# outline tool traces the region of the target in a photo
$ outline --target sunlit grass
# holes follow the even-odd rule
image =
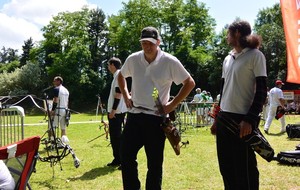
[[[29,183],[33,189],[83,189],[122,190],[122,185],[121,172],[115,168],[106,167],[106,164],[112,161],[112,152],[108,142],[105,137],[103,128],[99,129],[100,122],[95,122],[96,120],[100,121],[102,117],[89,114],[73,114],[71,118],[71,122],[84,122],[82,123],[71,123],[67,130],[70,143],[81,163],[80,167],[76,169],[73,165],[71,154],[61,161],[61,168],[59,164],[51,168],[49,163],[38,161],[36,168],[36,173],[33,173]],[[189,144],[181,148],[181,155],[176,156],[170,146],[168,141],[166,141],[163,180],[163,189],[168,190],[218,190],[223,189],[223,185],[221,176],[219,172],[216,154],[215,137],[210,134],[209,127],[195,128],[189,127],[182,135],[182,142],[189,141]],[[260,189],[267,190],[300,190],[299,173],[299,167],[293,167],[278,164],[276,161],[268,162],[257,156],[260,175]],[[274,120],[270,130],[271,134],[266,136],[276,153],[285,150],[294,150],[299,141],[289,140],[286,134],[278,134],[280,130],[279,122]],[[25,116],[25,123],[26,124],[25,131],[26,136],[30,136],[37,135],[41,136],[45,133],[47,126],[43,115],[39,116]],[[146,175],[146,159],[143,149],[138,154],[139,174],[143,190],[144,188]],[[288,116],[286,119],[287,123],[296,123],[300,121],[300,116]],[[41,156],[46,156],[43,143],[40,147]],[[36,125],[27,125],[32,123]]]

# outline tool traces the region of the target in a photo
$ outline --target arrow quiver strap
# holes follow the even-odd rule
[[[271,146],[267,140],[263,135],[257,126],[259,123],[260,118],[258,117],[257,121],[256,122],[256,126],[252,131],[252,133],[242,138],[243,141],[247,144],[258,154],[263,158],[269,162],[273,160],[274,160],[274,150]],[[222,122],[222,126],[224,126],[238,138],[239,138],[239,132],[240,134],[239,128],[239,124],[229,117],[223,112],[220,112],[220,114],[218,114],[218,122]]]
[[[155,88],[152,95],[152,96],[156,106],[158,109],[158,111],[163,118],[163,122],[162,122],[161,126],[174,151],[176,155],[179,155],[180,153],[180,146],[179,144],[181,140],[180,133],[178,129],[172,124],[171,120],[174,121],[175,119],[175,112],[172,112],[168,115],[171,117],[167,117],[165,113],[164,114],[163,106],[161,102],[159,97],[158,92]]]
[[[179,130],[174,126],[173,125],[169,118],[167,118],[165,122],[162,124],[162,128],[173,149],[175,151],[176,155],[179,155],[180,153],[180,148],[179,144],[181,140],[181,138]]]

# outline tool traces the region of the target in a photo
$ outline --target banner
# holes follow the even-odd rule
[[[280,0],[284,29],[286,41],[287,49],[287,82],[295,83],[300,84],[300,0]]]

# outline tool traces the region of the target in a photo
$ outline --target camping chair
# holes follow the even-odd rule
[[[15,189],[18,190],[25,190],[27,185],[29,190],[31,188],[28,182],[30,177],[31,177],[32,172],[36,170],[35,169],[36,162],[38,158],[38,152],[40,141],[40,137],[38,136],[34,136],[2,147],[0,147],[0,158],[1,160],[5,160],[5,162],[13,177],[16,183],[16,185]]]
[[[24,139],[24,116],[25,118],[24,110],[22,107],[18,106],[12,106],[8,108],[6,108],[1,110],[0,115],[0,147],[9,144],[19,141]]]

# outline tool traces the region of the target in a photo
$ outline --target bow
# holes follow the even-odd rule
[[[105,135],[106,140],[108,140],[109,131],[109,127],[108,122],[107,124],[104,120],[104,116],[105,112],[101,101],[101,97],[99,95],[95,95],[98,97],[98,102],[96,111],[96,115],[98,115],[98,110],[100,107],[101,115],[101,124],[99,125],[99,129],[101,130],[103,126],[104,130],[104,133],[94,138],[87,142],[89,143],[95,140],[104,135]]]

